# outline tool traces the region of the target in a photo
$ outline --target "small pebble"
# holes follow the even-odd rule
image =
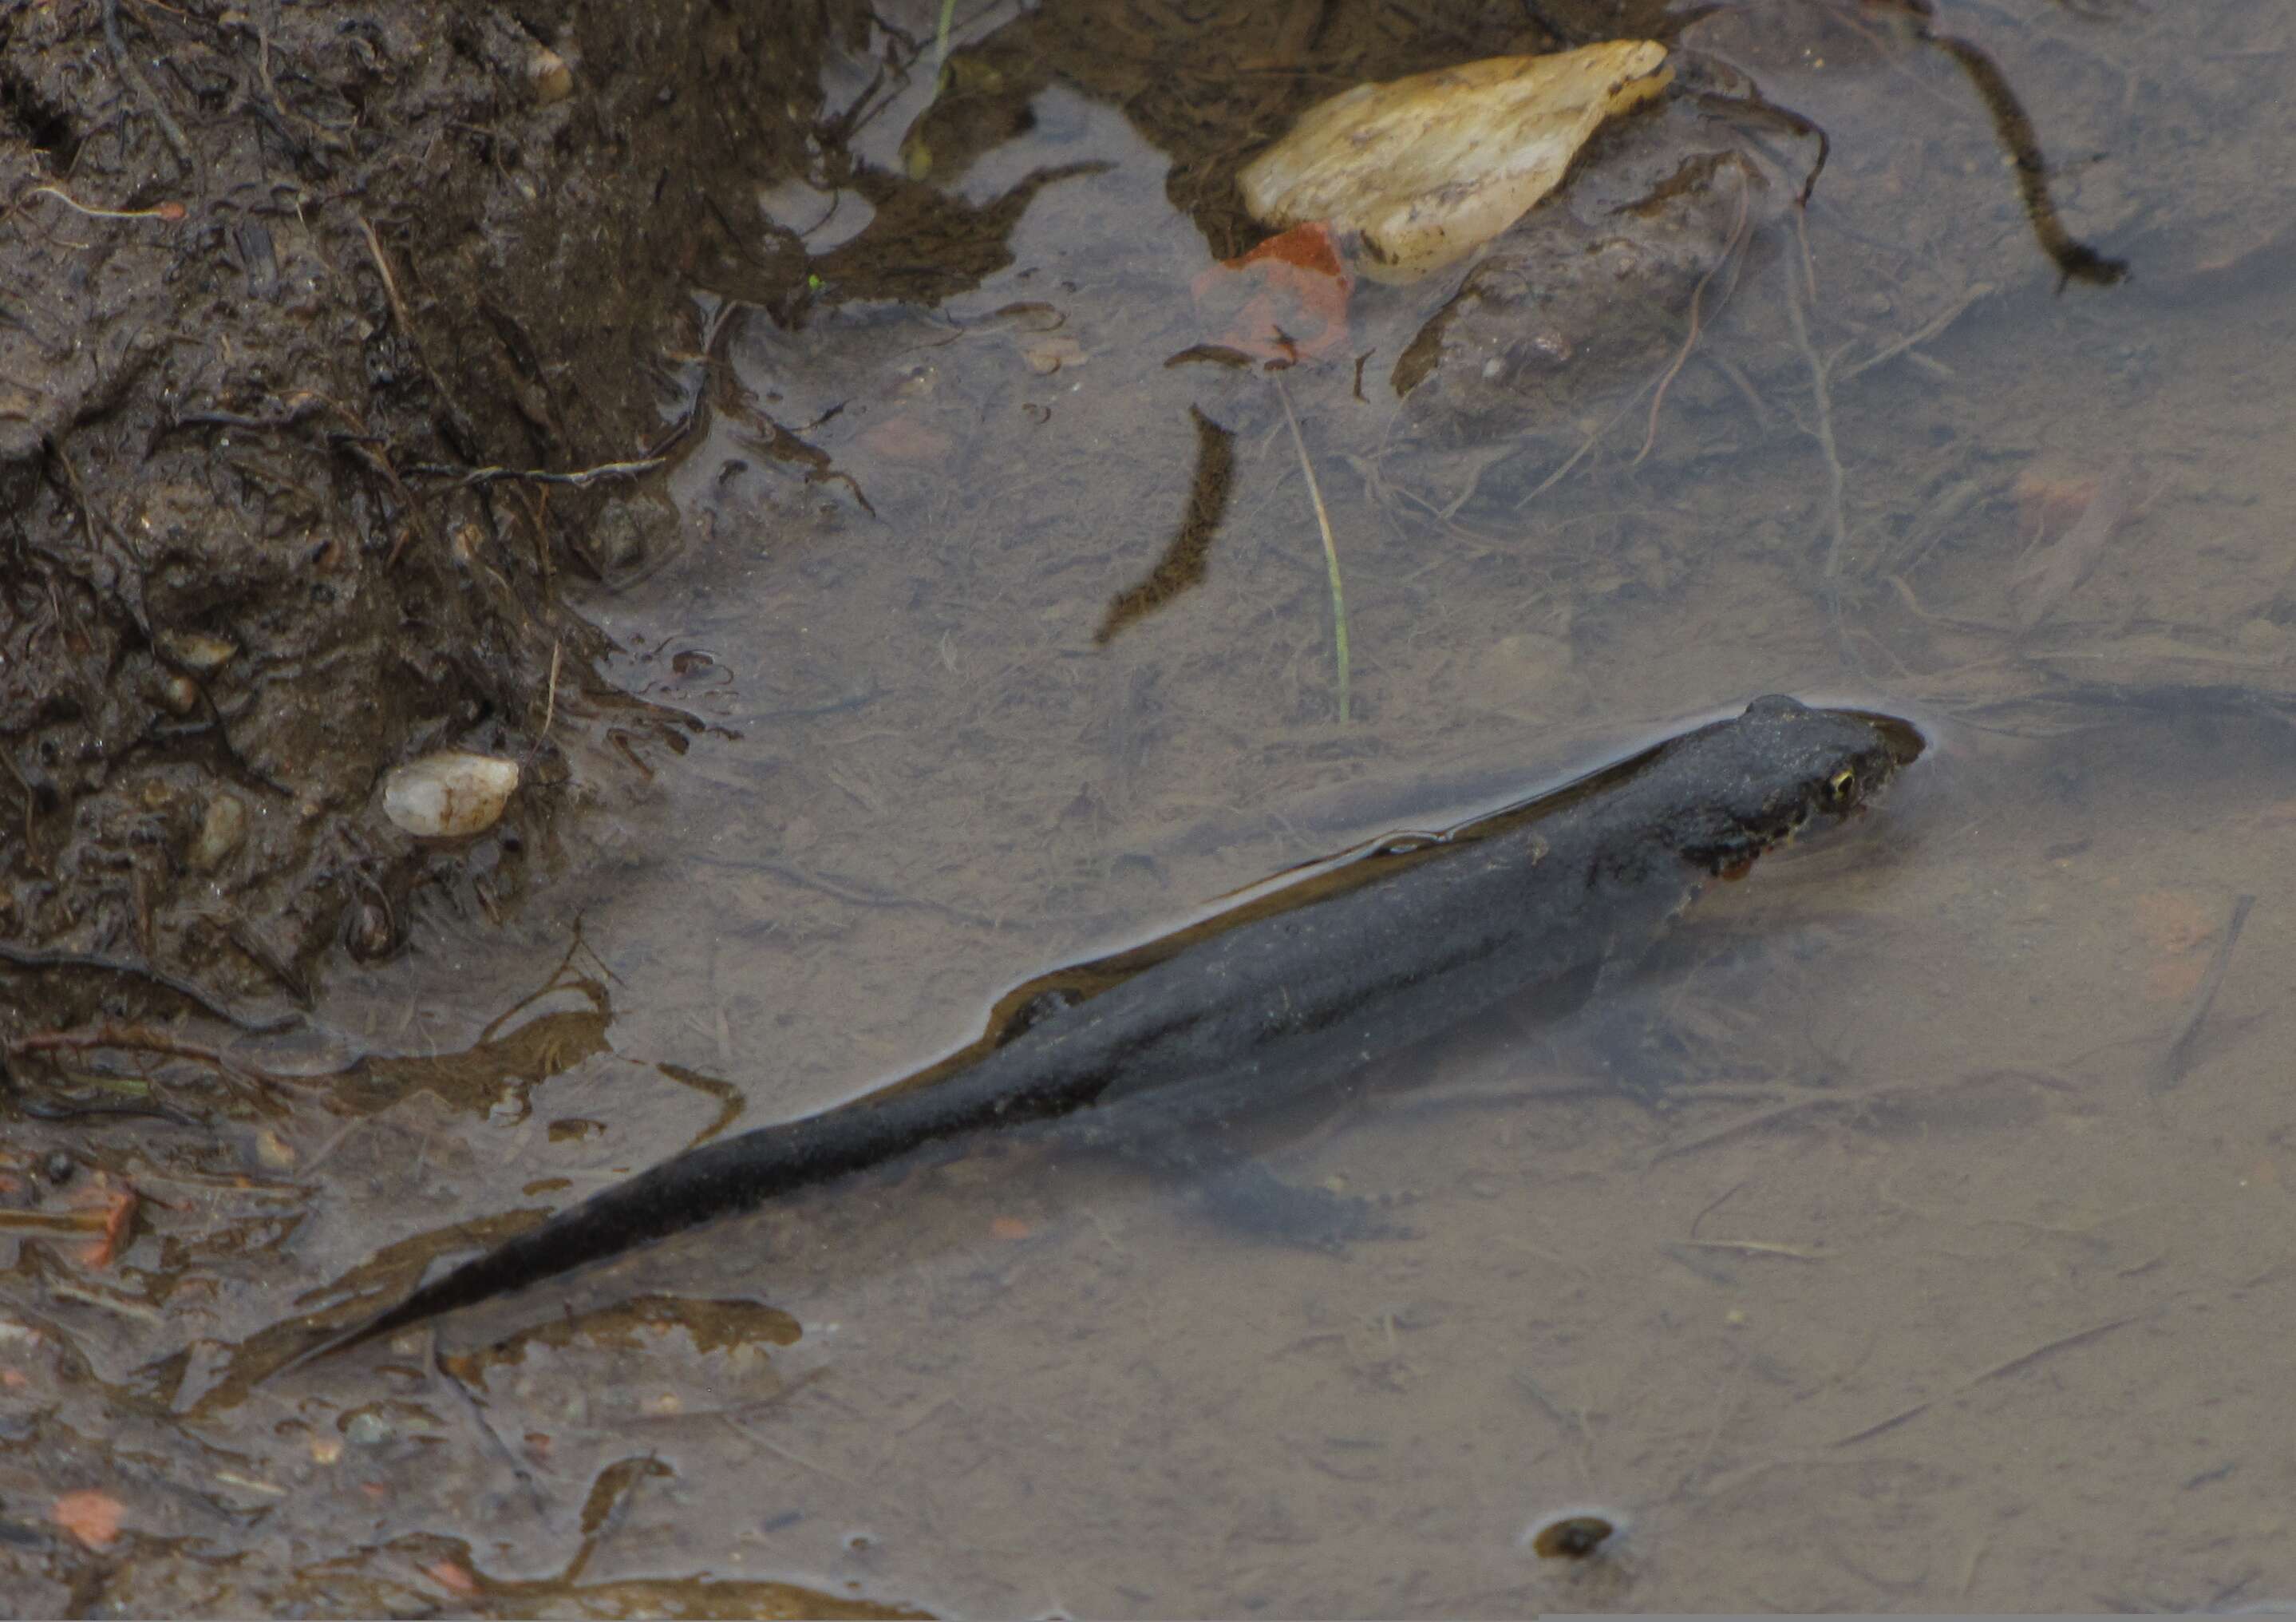
[[[1599,1553],[1620,1531],[1620,1521],[1607,1511],[1578,1508],[1535,1523],[1526,1533],[1523,1540],[1539,1558],[1584,1560]]]
[[[214,871],[241,847],[247,832],[247,807],[239,797],[227,792],[217,792],[209,801],[200,830],[188,854],[191,865],[199,871]]]
[[[527,70],[530,86],[537,104],[551,105],[570,95],[573,86],[573,75],[570,65],[561,54],[546,46],[537,46],[528,61]]]
[[[197,632],[163,633],[159,639],[161,651],[172,663],[197,675],[212,674],[235,657],[240,650],[235,643],[220,637]]]
[[[481,833],[497,822],[521,778],[517,762],[462,751],[445,751],[419,758],[394,770],[384,780],[383,809],[390,822],[416,837],[456,838]]]
[[[169,671],[161,675],[156,685],[155,697],[162,708],[177,716],[188,715],[197,707],[200,697],[200,687],[191,677],[178,671]]]
[[[370,964],[390,956],[398,944],[396,926],[390,911],[378,900],[363,896],[350,908],[345,926],[345,944],[355,960]]]

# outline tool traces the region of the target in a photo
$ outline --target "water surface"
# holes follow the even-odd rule
[[[959,45],[1068,64],[996,116],[934,136],[922,70],[851,137],[857,162],[906,172],[1001,220],[1002,259],[889,255],[853,188],[793,186],[760,205],[816,254],[824,291],[796,324],[697,297],[709,411],[674,476],[684,546],[585,605],[623,646],[618,677],[709,725],[579,838],[608,852],[586,879],[507,923],[425,915],[409,959],[363,978],[330,1011],[344,1044],[396,1053],[491,1049],[382,1089],[373,1115],[295,1114],[276,1175],[332,1190],[283,1244],[246,1189],[212,1194],[206,1328],[162,1382],[130,1371],[182,1340],[86,1305],[57,1318],[108,1381],[57,1420],[166,1458],[213,1447],[252,1519],[174,1535],[393,1551],[414,1593],[444,1558],[505,1583],[559,1577],[604,1610],[679,1602],[740,1576],[966,1613],[1431,1615],[1532,1609],[2205,1609],[2296,1593],[2284,1376],[2296,1224],[2279,969],[2296,943],[2296,753],[2290,750],[2288,117],[2273,81],[2296,27],[2267,0],[2176,14],[2023,3],[1941,10],[1931,31],[1982,47],[2045,144],[2062,226],[2131,273],[2067,284],[2036,234],[1967,67],[1879,6],[1759,5],[1701,24],[1700,42],[1832,137],[1808,212],[1754,232],[1655,359],[1488,445],[1410,445],[1341,350],[1281,374],[1343,568],[1352,668],[1342,722],[1323,541],[1277,383],[1262,368],[1168,361],[1224,333],[1192,284],[1237,243],[1204,167],[1273,131],[1169,122],[1191,85],[1349,82],[1368,51],[1353,23],[1236,45],[1246,21],[1187,30],[1159,7],[970,21]],[[1062,960],[1136,939],[1288,864],[1565,777],[1768,690],[1910,715],[1933,748],[1873,817],[1704,900],[1645,970],[1560,1025],[1504,1017],[1357,1079],[1267,1146],[1283,1177],[1382,1198],[1409,1231],[1328,1256],[1243,1240],[1206,1219],[1185,1185],[1063,1151],[996,1148],[741,1218],[439,1328],[450,1351],[638,1297],[668,1304],[427,1374],[401,1352],[245,1390],[228,1351],[393,1242],[570,1198],[673,1152],[731,1114],[750,1126],[849,1098],[969,1038],[998,990]],[[1111,602],[1149,575],[1190,515],[1204,420],[1230,449],[1201,579],[1098,640]],[[2031,613],[2035,561],[2114,491],[2125,504],[2087,573]],[[1605,1505],[1627,1530],[1586,1563],[1538,1560],[1525,1530],[1578,1504]],[[1491,23],[1488,38],[1414,35],[1378,72],[1534,44]],[[1350,327],[1391,345],[1402,295],[1359,287]],[[2239,896],[2254,904],[2195,1020]]]

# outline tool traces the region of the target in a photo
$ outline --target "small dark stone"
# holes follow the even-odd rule
[[[1558,1518],[1539,1527],[1531,1537],[1530,1547],[1542,1559],[1585,1560],[1597,1553],[1616,1532],[1616,1523],[1601,1515],[1587,1513],[1575,1513]]]
[[[389,958],[399,945],[396,921],[390,909],[379,899],[369,897],[357,902],[347,916],[343,943],[352,957],[360,963],[372,963]]]

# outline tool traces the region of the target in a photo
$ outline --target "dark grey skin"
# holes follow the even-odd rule
[[[1338,1076],[1440,1033],[1492,1005],[1640,950],[1714,877],[1733,877],[1810,825],[1849,815],[1923,750],[1922,737],[1903,720],[1770,697],[1535,801],[1399,854],[1376,851],[1274,897],[1154,947],[1037,983],[968,1063],[928,1073],[930,1080],[693,1149],[605,1190],[455,1269],[305,1355],[331,1353],[961,1134],[1054,1119],[1144,1093],[1245,1104],[1303,1078]]]

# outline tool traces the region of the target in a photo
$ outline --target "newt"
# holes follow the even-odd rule
[[[959,1135],[1055,1120],[1148,1093],[1234,1108],[1305,1080],[1340,1074],[1439,1033],[1496,1003],[1639,954],[1712,877],[1732,878],[1814,823],[1833,823],[1859,809],[1924,746],[1915,728],[1884,714],[1817,708],[1775,695],[1544,795],[1446,832],[1376,841],[1145,946],[1042,976],[1002,998],[982,1039],[915,1076],[824,1111],[697,1147],[598,1193],[467,1262],[303,1354],[296,1364],[356,1345]]]

